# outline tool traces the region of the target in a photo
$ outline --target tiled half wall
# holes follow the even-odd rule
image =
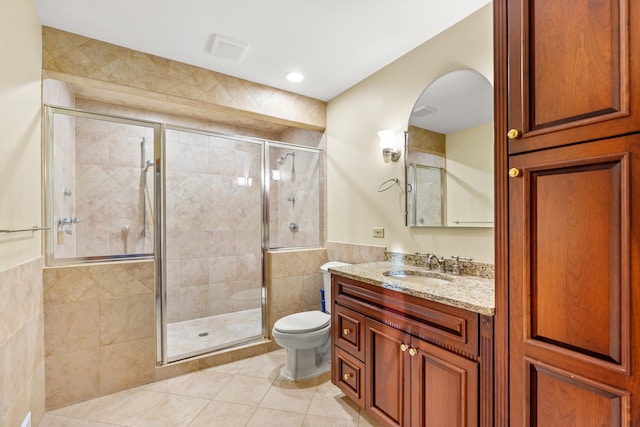
[[[154,381],[156,352],[154,303],[154,261],[47,268],[43,272],[44,290],[46,395],[46,405],[49,409]]]
[[[36,259],[0,272],[0,427],[8,427],[19,426],[30,411],[32,418],[32,425],[37,425],[44,412],[45,404],[45,374],[43,345],[44,341],[42,291],[42,258]]]

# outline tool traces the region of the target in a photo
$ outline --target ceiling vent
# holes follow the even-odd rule
[[[436,112],[437,110],[436,108],[425,105],[423,105],[415,108],[412,113],[413,114],[417,116],[423,116]]]
[[[238,62],[241,62],[245,56],[249,47],[247,43],[214,33],[211,46],[211,53],[216,56]]]

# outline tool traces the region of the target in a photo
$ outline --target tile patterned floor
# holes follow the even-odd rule
[[[45,413],[39,427],[112,427],[116,426],[151,427],[224,427],[257,426],[298,427],[307,426],[329,427],[379,426],[330,382],[328,373],[310,380],[294,382],[278,380],[278,375],[286,357],[284,349],[274,352],[184,375],[80,403]]]

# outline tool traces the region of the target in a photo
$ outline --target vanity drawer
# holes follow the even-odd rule
[[[364,316],[351,310],[335,304],[334,311],[335,326],[333,324],[333,340],[334,344],[343,349],[360,360],[364,360]]]
[[[336,373],[335,384],[348,396],[360,406],[364,408],[364,363],[340,348],[335,348],[333,364],[336,368]]]
[[[472,358],[477,358],[479,354],[479,314],[470,311],[442,304],[355,280],[334,275],[332,283],[334,290],[335,307],[360,316],[360,318],[368,317],[408,333],[426,341],[448,349],[454,349]],[[334,335],[335,343],[339,342],[335,336],[336,330]]]

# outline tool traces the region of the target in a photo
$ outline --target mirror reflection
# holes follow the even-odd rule
[[[428,86],[416,102],[409,120],[405,158],[406,180],[407,225],[419,227],[493,227],[493,87],[483,75],[471,70],[456,70],[440,77]]]

